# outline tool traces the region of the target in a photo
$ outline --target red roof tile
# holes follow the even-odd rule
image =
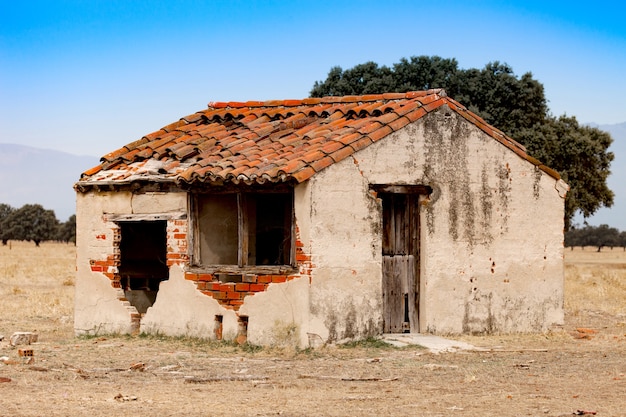
[[[122,183],[157,178],[161,181],[185,183],[256,183],[292,181],[303,182],[326,167],[345,158],[445,105],[505,146],[557,179],[558,174],[527,155],[525,148],[446,95],[441,89],[403,93],[392,93],[358,96],[311,98],[300,100],[287,100],[209,103],[208,109],[187,116],[102,157],[100,165],[83,173],[76,189],[84,189],[91,184]]]

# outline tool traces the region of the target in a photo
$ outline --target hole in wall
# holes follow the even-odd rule
[[[222,340],[223,330],[223,316],[221,315],[216,315],[215,318],[215,336],[216,340]]]
[[[238,283],[243,281],[242,279],[242,275],[240,274],[235,274],[219,273],[218,276],[219,281],[223,283]]]
[[[246,342],[247,340],[248,320],[248,316],[239,316],[238,319],[238,333],[237,338],[236,340],[238,344],[242,344]]]
[[[169,279],[169,269],[166,263],[167,244],[166,221],[131,221],[119,223],[121,236],[120,243],[120,263],[119,270],[121,287],[124,291],[126,299],[136,308],[139,313],[144,314],[155,302],[161,281]]]

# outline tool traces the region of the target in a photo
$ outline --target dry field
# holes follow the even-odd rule
[[[598,253],[593,249],[566,251],[566,325],[546,335],[486,336],[465,336],[459,339],[492,351],[432,354],[418,347],[396,349],[371,341],[347,347],[328,347],[313,351],[269,349],[204,342],[198,340],[149,337],[104,336],[90,339],[72,337],[72,321],[75,247],[48,243],[37,248],[31,243],[12,243],[11,247],[0,246],[0,334],[6,337],[0,344],[0,356],[9,357],[0,363],[0,382],[0,399],[0,416],[264,416],[268,415],[315,416],[391,415],[396,416],[567,416],[571,415],[626,416],[626,254],[620,249]],[[37,331],[40,340],[32,346],[35,362],[28,365],[6,341],[14,331]]]

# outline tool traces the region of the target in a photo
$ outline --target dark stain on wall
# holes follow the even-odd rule
[[[345,329],[343,334],[343,338],[347,338],[352,339],[356,337],[358,333],[357,318],[357,312],[355,307],[353,303],[349,303],[345,311],[346,313]]]
[[[501,210],[503,232],[508,232],[508,212],[509,200],[511,192],[512,187],[511,182],[512,184],[511,171],[508,163],[504,166],[496,166],[496,175],[498,178],[498,193]]]
[[[467,141],[472,131],[462,118],[449,114],[443,109],[424,118],[425,156],[425,177],[432,182],[436,181],[440,188],[439,193],[446,196],[448,219],[448,233],[454,241],[464,240],[471,247],[479,243],[489,243],[493,241],[491,233],[494,207],[493,190],[489,185],[489,172],[488,165],[482,166],[480,191],[472,182],[470,168],[473,158],[480,156],[471,154]],[[496,175],[506,175],[506,181],[500,181],[499,186],[506,189],[500,193],[503,210],[506,211],[510,192],[509,175],[507,170],[500,172],[496,166]],[[429,233],[434,233],[434,210],[431,203],[427,208],[427,224]]]
[[[338,340],[337,327],[337,318],[334,309],[330,309],[325,315],[325,324],[328,329],[329,333],[327,341],[328,343],[332,343]]]
[[[542,171],[536,166],[535,165],[534,171],[533,192],[533,197],[537,200],[539,199],[540,195],[540,183],[542,175]]]
[[[379,242],[381,241],[382,231],[382,223],[383,213],[382,200],[378,197],[376,192],[372,190],[366,191],[368,210],[368,216],[366,216],[365,221],[369,223],[371,232],[370,236],[372,236],[371,249],[371,254],[373,259],[376,259],[380,251]]]
[[[323,304],[315,306],[311,305],[311,312],[316,315],[322,315],[324,318],[324,323],[328,331],[328,336],[325,343],[333,343],[347,339],[354,339],[377,335],[381,333],[383,328],[382,317],[376,318],[370,314],[364,314],[364,312],[376,311],[380,311],[380,305],[376,305],[372,307],[369,303],[364,304],[355,304],[353,300],[349,299],[343,301],[333,300],[328,300]],[[376,303],[381,304],[382,300]]]
[[[476,288],[470,289],[470,299],[466,301],[464,315],[462,323],[463,333],[470,334],[493,334],[496,330],[496,321],[493,314],[492,301],[493,293],[483,294]]]
[[[481,226],[484,232],[485,232],[484,239],[487,243],[491,243],[493,240],[493,236],[491,232],[492,221],[493,203],[492,189],[489,185],[489,181],[488,168],[486,163],[484,163],[481,172],[481,193],[480,197],[481,215]]]
[[[426,165],[424,169],[424,179],[417,183],[427,184],[431,187],[432,191],[424,205],[425,209],[426,225],[428,232],[431,236],[435,234],[435,212],[434,210],[436,201],[440,198],[441,194],[441,189],[436,180],[433,180],[434,176],[432,170],[430,166]]]

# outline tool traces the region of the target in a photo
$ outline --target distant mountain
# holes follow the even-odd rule
[[[26,204],[40,204],[46,209],[53,210],[59,221],[66,221],[75,211],[75,193],[72,186],[79,178],[81,173],[99,163],[99,158],[94,156],[78,156],[62,152],[13,144],[0,143],[0,203],[7,204],[15,208],[19,208]]]
[[[611,134],[613,142],[609,150],[613,152],[615,157],[611,165],[611,174],[607,181],[608,186],[615,193],[614,204],[610,209],[602,208],[593,216],[586,220],[588,224],[596,226],[604,224],[617,228],[622,231],[626,231],[626,122],[617,124],[599,125],[591,122],[589,125],[598,128]],[[577,217],[574,222],[582,225],[583,221],[582,217]]]

